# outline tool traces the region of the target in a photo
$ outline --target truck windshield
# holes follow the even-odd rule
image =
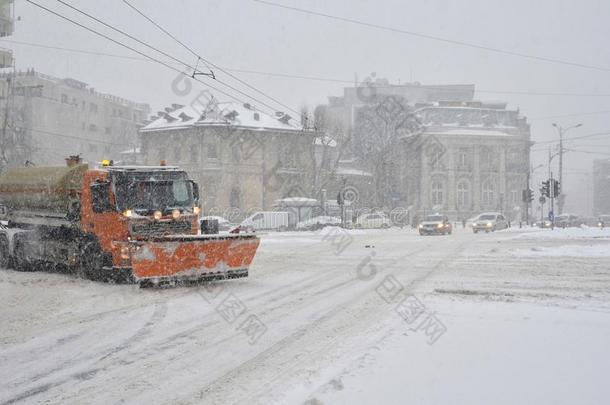
[[[165,213],[174,209],[186,208],[190,209],[194,204],[192,184],[183,176],[171,178],[165,176],[157,178],[153,176],[146,178],[140,176],[128,178],[126,177],[121,179],[119,175],[116,184],[116,191],[117,205],[120,210],[130,209],[141,215],[146,215],[158,210]]]

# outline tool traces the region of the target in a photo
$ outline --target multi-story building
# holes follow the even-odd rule
[[[358,145],[344,153],[339,169],[351,174],[343,178],[349,188],[356,189],[362,206],[378,204],[380,191],[386,193],[382,208],[389,209],[400,207],[408,208],[413,217],[433,211],[442,211],[456,218],[466,218],[485,210],[499,210],[516,219],[521,218],[524,208],[520,193],[527,187],[527,175],[529,168],[530,129],[525,117],[521,116],[518,110],[510,110],[503,102],[485,103],[474,100],[475,85],[425,85],[415,84],[392,85],[381,78],[344,89],[343,97],[329,97],[329,104],[324,107],[324,114],[344,129],[352,143],[371,145],[366,138],[374,138],[391,146],[383,158],[373,162],[368,161],[367,150],[354,153]],[[384,185],[373,176],[385,173]]]
[[[32,69],[25,72],[4,73],[2,77],[9,80],[11,86],[7,111],[9,115],[5,132],[9,135],[13,134],[23,139],[21,165],[25,159],[38,165],[59,163],[68,155],[80,154],[85,160],[92,162],[99,161],[105,158],[118,160],[119,153],[137,148],[139,129],[149,115],[150,109],[147,104],[138,103],[115,96],[98,92],[83,82],[68,78],[62,79],[37,72]]]
[[[0,38],[12,35],[14,28],[14,9],[12,1],[2,1],[0,4]],[[13,57],[12,50],[8,49],[0,48],[0,69],[9,68],[13,66]],[[0,97],[6,97],[6,84],[5,80],[0,91]]]
[[[485,103],[473,101],[469,102],[437,102],[426,106],[420,105],[417,112],[423,126],[422,134],[404,138],[404,151],[401,175],[404,188],[406,205],[414,207],[419,214],[434,211],[441,211],[455,218],[468,218],[483,211],[500,211],[517,220],[521,219],[523,210],[522,191],[527,188],[527,176],[530,165],[530,128],[525,117],[521,117],[518,110],[508,110],[505,103]]]
[[[174,104],[162,111],[147,125],[141,129],[141,151],[145,164],[158,164],[163,161],[170,165],[181,165],[200,186],[204,211],[209,213],[216,210],[237,209],[242,213],[246,211],[271,209],[278,199],[289,197],[305,197],[308,193],[315,157],[314,144],[315,132],[306,130],[288,115],[279,112],[272,116],[256,109],[249,104],[229,103],[211,103],[202,109]]]
[[[593,170],[593,195],[594,193],[593,209],[595,215],[610,215],[610,159],[600,159],[594,161]]]

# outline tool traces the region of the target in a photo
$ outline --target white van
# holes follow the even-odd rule
[[[264,211],[260,211],[242,221],[241,226],[244,230],[252,230],[256,231],[261,230],[275,230],[284,231],[290,228],[290,213],[286,212]]]

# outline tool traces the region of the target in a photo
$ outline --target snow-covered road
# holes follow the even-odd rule
[[[593,229],[547,230],[519,230],[477,235],[458,228],[451,236],[421,237],[412,230],[343,231],[329,227],[320,233],[280,233],[264,235],[249,278],[205,285],[164,289],[143,289],[90,282],[56,274],[0,271],[0,403],[195,403],[242,404],[295,403],[324,404],[347,403],[439,404],[443,403],[494,404],[532,403],[541,404],[607,404],[610,388],[606,382],[610,369],[610,231]]]

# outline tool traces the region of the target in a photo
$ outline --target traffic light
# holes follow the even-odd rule
[[[533,190],[528,188],[522,191],[522,198],[523,202],[527,203],[532,202],[534,198],[534,194]]]
[[[561,193],[561,186],[559,181],[555,180],[553,182],[553,194],[555,197],[559,197]]]
[[[550,198],[550,180],[548,180],[542,182],[542,187],[540,190],[542,195]]]

